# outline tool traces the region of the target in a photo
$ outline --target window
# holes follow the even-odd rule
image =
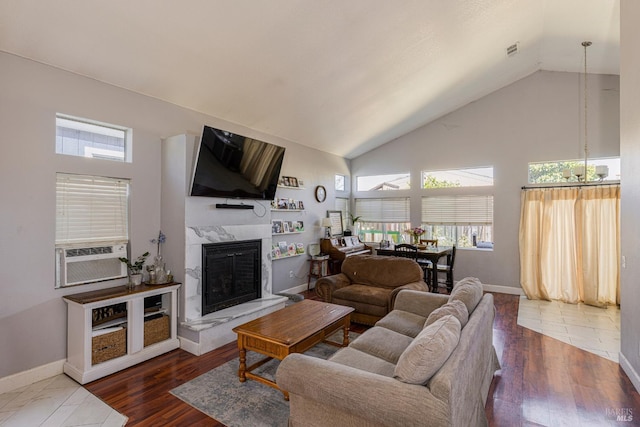
[[[345,228],[349,228],[350,223],[349,218],[350,209],[349,208],[349,199],[345,198],[335,198],[335,210],[340,211],[342,215],[342,222]]]
[[[128,242],[128,207],[129,180],[94,176],[77,175],[58,173],[56,177],[56,246],[59,247],[100,242]]]
[[[473,168],[452,170],[432,171],[422,171],[422,188],[438,188],[461,187],[493,186],[493,167],[483,167],[481,168]]]
[[[401,174],[381,175],[363,176],[357,177],[357,191],[376,191],[401,190],[410,189],[410,173],[403,173]]]
[[[546,162],[539,162],[529,163],[528,168],[528,182],[532,184],[570,182],[577,182],[577,177],[571,172],[575,167],[584,167],[584,159],[580,160],[569,160]],[[615,181],[620,179],[620,157],[612,158],[599,158],[587,160],[587,177],[588,181],[595,181],[600,180],[596,172],[597,166],[606,166],[608,170],[607,175],[603,177],[603,181]],[[569,177],[565,178],[563,173],[566,169],[569,173]]]
[[[71,117],[58,114],[56,118],[56,153],[67,155],[103,159],[124,162],[127,157],[126,155],[131,135],[131,129]]]
[[[355,215],[361,217],[360,221],[359,232],[361,240],[368,242],[378,242],[382,240],[389,240],[397,243],[402,241],[402,235],[406,229],[410,228],[410,213],[409,198],[378,198],[374,199],[355,199]]]
[[[456,196],[422,197],[422,222],[428,238],[433,239],[438,239],[438,244],[446,246],[453,245],[460,247],[466,247],[493,248],[492,226],[493,222],[493,196],[458,195]]]
[[[336,174],[335,177],[335,190],[338,191],[345,191],[345,185],[346,177],[343,175]]]

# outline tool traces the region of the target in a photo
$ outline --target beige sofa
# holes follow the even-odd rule
[[[345,259],[341,267],[341,273],[330,276],[326,276],[318,279],[315,286],[316,294],[326,302],[353,307],[355,310],[350,318],[354,322],[369,325],[373,325],[391,310],[397,294],[403,289],[408,289],[428,292],[428,287],[423,278],[423,272],[420,266],[413,260],[404,258],[370,255],[356,255]]]
[[[395,301],[394,309],[378,323],[327,360],[312,357],[301,354],[292,354],[282,361],[276,373],[277,384],[290,394],[290,426],[318,427],[331,425],[376,426],[446,426],[463,427],[488,425],[484,409],[493,374],[500,368],[492,340],[494,314],[493,295],[482,293],[482,285],[476,278],[467,278],[457,283],[450,296],[406,290],[400,292]]]

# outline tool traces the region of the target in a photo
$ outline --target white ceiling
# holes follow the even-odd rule
[[[0,0],[0,49],[236,123],[261,132],[349,158],[353,158],[538,70],[581,71],[584,67],[583,40],[594,42],[588,51],[588,70],[594,73],[619,74],[619,0],[181,0],[55,0]],[[518,41],[520,53],[507,58],[506,47]]]

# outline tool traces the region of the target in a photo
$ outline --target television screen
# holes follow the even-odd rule
[[[190,195],[210,197],[272,200],[275,196],[278,180],[284,156],[285,148],[265,142],[210,127],[204,126],[202,137],[197,152]]]

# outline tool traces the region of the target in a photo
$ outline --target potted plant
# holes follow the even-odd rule
[[[358,235],[357,224],[357,223],[361,218],[361,216],[354,216],[353,214],[349,214],[350,221],[352,225],[352,227],[350,231],[349,229],[349,234],[345,233],[345,235]]]
[[[120,257],[119,260],[127,265],[129,276],[129,285],[140,285],[142,282],[142,270],[147,257],[149,256],[149,252],[146,252],[139,256],[132,263],[128,258]]]

